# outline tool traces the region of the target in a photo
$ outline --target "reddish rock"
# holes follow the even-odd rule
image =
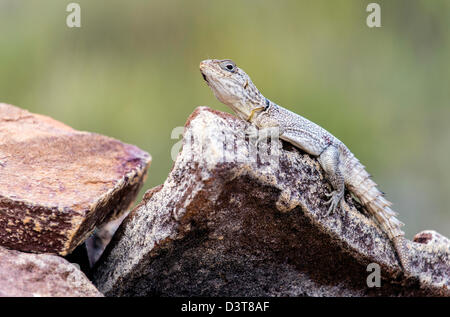
[[[7,104],[0,104],[0,245],[13,249],[25,251],[67,254],[86,239],[97,225],[120,216],[131,205],[143,182],[151,159],[149,154],[136,147],[99,134],[77,131],[66,125],[48,117],[32,113]]]
[[[413,241],[418,243],[425,244],[429,244],[446,246],[450,245],[450,240],[444,236],[433,230],[425,230],[423,231],[418,233],[413,237]],[[450,272],[449,270],[449,274],[450,276]]]
[[[74,265],[59,256],[47,254],[35,254],[25,253],[0,247],[0,296],[15,297],[78,297],[82,296],[97,297],[103,296],[79,269]]]

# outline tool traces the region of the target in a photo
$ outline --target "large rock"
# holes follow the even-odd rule
[[[15,297],[46,297],[50,296],[67,297],[91,296],[96,297],[103,296],[79,269],[74,265],[59,256],[47,254],[35,254],[25,253],[0,247],[0,296]]]
[[[48,117],[31,113],[8,104],[0,104],[0,245],[23,251],[57,253],[63,255],[69,253],[79,244],[85,240],[97,225],[119,216],[130,206],[142,185],[151,157],[145,152],[136,147],[99,134],[78,131]]]
[[[249,124],[232,116],[202,107],[193,113],[186,124],[183,147],[165,183],[147,192],[143,200],[124,221],[95,268],[93,278],[100,291],[109,296],[140,296],[149,295],[188,296],[198,295],[223,296],[359,296],[381,295],[390,296],[449,295],[450,242],[439,238],[436,243],[421,244],[409,241],[405,244],[410,256],[413,276],[406,279],[402,273],[391,242],[372,219],[365,214],[359,204],[346,192],[345,209],[327,216],[326,194],[332,191],[317,160],[288,144],[273,138],[270,143],[272,157],[267,157],[267,146],[260,145],[259,156],[255,159],[254,148],[244,133],[250,129]],[[379,263],[381,270],[381,287],[368,288],[367,279],[372,269],[368,272],[367,267],[372,262]]]

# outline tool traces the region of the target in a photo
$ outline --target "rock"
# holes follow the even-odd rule
[[[74,265],[59,256],[48,254],[37,254],[25,253],[0,247],[0,296],[5,297],[85,297],[99,297],[103,296],[79,269]]]
[[[331,189],[317,160],[287,143],[272,138],[269,146],[262,143],[256,158],[253,144],[245,135],[252,128],[249,124],[230,115],[200,107],[191,115],[186,125],[182,149],[165,183],[147,192],[143,200],[123,222],[94,269],[93,280],[101,292],[108,296],[369,296],[377,295],[398,296],[448,295],[450,246],[448,242],[437,248],[409,241],[404,245],[409,251],[414,276],[406,278],[402,273],[391,242],[348,192],[345,197],[345,209],[325,216],[328,207],[325,202]],[[374,262],[380,265],[381,273],[381,287],[368,288],[367,279],[372,270],[367,271],[367,265]]]
[[[142,185],[150,160],[149,154],[136,147],[99,134],[78,131],[48,117],[32,113],[7,104],[0,104],[0,245],[16,250],[51,253],[66,255],[86,239],[97,225],[120,216],[125,211],[129,208]]]
[[[425,230],[415,235],[413,239],[414,242],[425,244],[432,244],[445,246],[450,245],[450,240],[444,236],[433,230]]]
[[[85,241],[87,253],[89,265],[92,268],[98,260],[111,240],[114,234],[128,213],[124,213],[123,215],[118,218],[111,221],[105,223],[98,227],[90,237]]]

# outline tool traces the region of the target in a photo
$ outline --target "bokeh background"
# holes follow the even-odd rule
[[[250,0],[220,1],[144,1],[80,0],[82,28],[66,27],[66,7],[71,1],[55,0],[0,0],[0,100],[62,121],[77,129],[100,133],[134,144],[151,153],[153,160],[144,190],[162,183],[173,165],[169,150],[178,140],[171,140],[171,130],[183,124],[196,106],[205,105],[224,111],[230,111],[217,101],[200,76],[198,65],[201,60],[209,58],[231,58],[248,73],[265,96],[321,125],[342,140],[364,164],[399,212],[409,239],[420,230],[434,229],[450,237],[450,104],[450,0],[373,1],[381,5],[382,28],[367,28],[365,7],[372,1],[357,0],[273,1]]]

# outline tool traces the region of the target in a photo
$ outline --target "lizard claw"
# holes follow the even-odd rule
[[[256,130],[256,129],[252,131],[249,131],[247,134],[250,140],[253,140],[256,147],[260,146],[259,145],[262,141],[266,141],[267,142],[268,137],[265,133],[260,130]]]
[[[249,129],[246,133],[250,140],[253,140],[256,147],[257,147],[260,141],[261,141],[261,137],[258,132],[258,130],[254,129]]]
[[[343,208],[343,198],[344,192],[332,191],[334,192],[329,193],[325,193],[326,196],[331,197],[330,199],[326,201],[327,206],[329,203],[330,205],[326,214],[326,216],[327,216],[334,212],[338,206],[341,208]]]
[[[258,137],[258,131],[255,129],[251,129],[250,131],[246,131],[246,133],[250,139],[257,139]]]

